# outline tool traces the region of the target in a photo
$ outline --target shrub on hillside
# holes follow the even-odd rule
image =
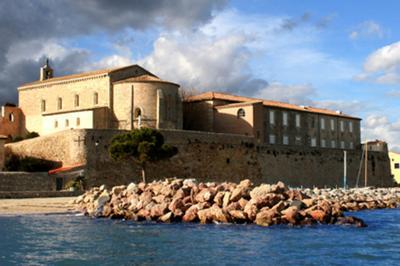
[[[19,136],[14,137],[12,140],[12,142],[18,142],[23,140],[35,138],[41,136],[38,133],[33,131],[34,132],[29,132],[25,137]]]
[[[46,172],[52,169],[57,168],[61,166],[62,165],[58,162],[31,157],[20,157],[16,155],[11,155],[6,159],[5,164],[5,170],[8,171],[14,171],[37,172]]]

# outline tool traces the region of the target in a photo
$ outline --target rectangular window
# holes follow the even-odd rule
[[[69,127],[69,120],[67,118],[65,121],[65,127]]]
[[[354,149],[354,145],[353,142],[350,142],[349,144],[349,148],[352,149]]]
[[[345,142],[343,141],[340,142],[340,147],[341,149],[345,149]]]
[[[310,126],[311,128],[315,128],[315,121],[314,117],[311,117],[310,120]]]
[[[284,135],[283,138],[283,144],[285,145],[289,145],[289,137],[286,135]]]
[[[56,119],[54,123],[54,128],[58,128],[58,121]]]
[[[76,126],[80,126],[80,118],[78,118],[80,117],[76,118]]]
[[[340,131],[343,132],[344,132],[344,121],[340,121]]]
[[[41,111],[44,112],[46,111],[46,101],[45,100],[41,100]]]
[[[312,137],[311,140],[311,147],[316,147],[317,145],[317,141],[316,137]]]
[[[300,136],[296,136],[295,139],[295,144],[298,145],[302,145],[302,140]]]
[[[270,134],[269,137],[269,143],[271,144],[275,144],[276,141],[275,136],[274,134]]]
[[[98,97],[98,93],[96,91],[94,94],[93,102],[94,100],[94,105],[97,105],[98,103],[98,99],[99,101]]]
[[[299,128],[300,128],[300,114],[296,114],[295,118],[296,122],[296,127]]]
[[[74,100],[74,105],[75,107],[79,107],[79,95],[75,95]]]
[[[59,97],[57,103],[58,110],[61,110],[63,108],[62,103],[63,105],[62,100],[62,98]]]
[[[286,112],[281,113],[283,114],[282,118],[283,126],[287,126],[288,124],[288,113]]]
[[[353,125],[352,121],[349,121],[349,132],[353,132]]]
[[[326,140],[325,139],[321,139],[321,147],[325,148],[326,146]]]
[[[400,164],[399,163],[395,163],[394,166],[395,169],[399,169],[400,168]]]
[[[269,111],[269,121],[271,125],[275,124],[275,112],[273,111]]]
[[[331,131],[334,131],[335,129],[335,123],[334,119],[331,119],[330,121]]]
[[[331,140],[331,148],[336,148],[336,141],[335,140]]]
[[[325,120],[326,119],[322,118],[320,120],[320,127],[323,131],[325,128]]]

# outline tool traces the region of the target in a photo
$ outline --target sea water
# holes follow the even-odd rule
[[[193,264],[210,265],[400,265],[400,209],[388,209],[351,213],[365,220],[369,226],[365,228],[357,228],[350,226],[318,225],[309,227],[299,227],[277,226],[265,228],[254,225],[218,225],[137,223],[105,219],[92,219],[84,216],[64,215],[44,215],[0,217],[0,265],[189,265]]]

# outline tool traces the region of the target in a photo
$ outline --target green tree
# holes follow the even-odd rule
[[[165,144],[163,135],[158,130],[147,128],[142,128],[140,129],[135,129],[128,133],[117,135],[111,140],[111,144],[109,148],[109,155],[115,160],[128,159],[132,159],[141,166],[143,182],[146,182],[146,164],[149,162],[154,162],[169,158],[175,155],[178,151],[176,147]]]

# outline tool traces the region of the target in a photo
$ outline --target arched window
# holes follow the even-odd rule
[[[245,117],[245,113],[244,109],[240,108],[237,113],[237,118],[244,117]]]
[[[142,115],[141,109],[139,108],[135,108],[134,117],[137,118]]]
[[[10,113],[9,116],[9,121],[14,122],[15,120],[15,118],[13,113]]]
[[[98,99],[99,101],[98,97],[98,93],[96,91],[94,94],[93,102],[94,100],[94,105],[97,105],[98,103]]]

